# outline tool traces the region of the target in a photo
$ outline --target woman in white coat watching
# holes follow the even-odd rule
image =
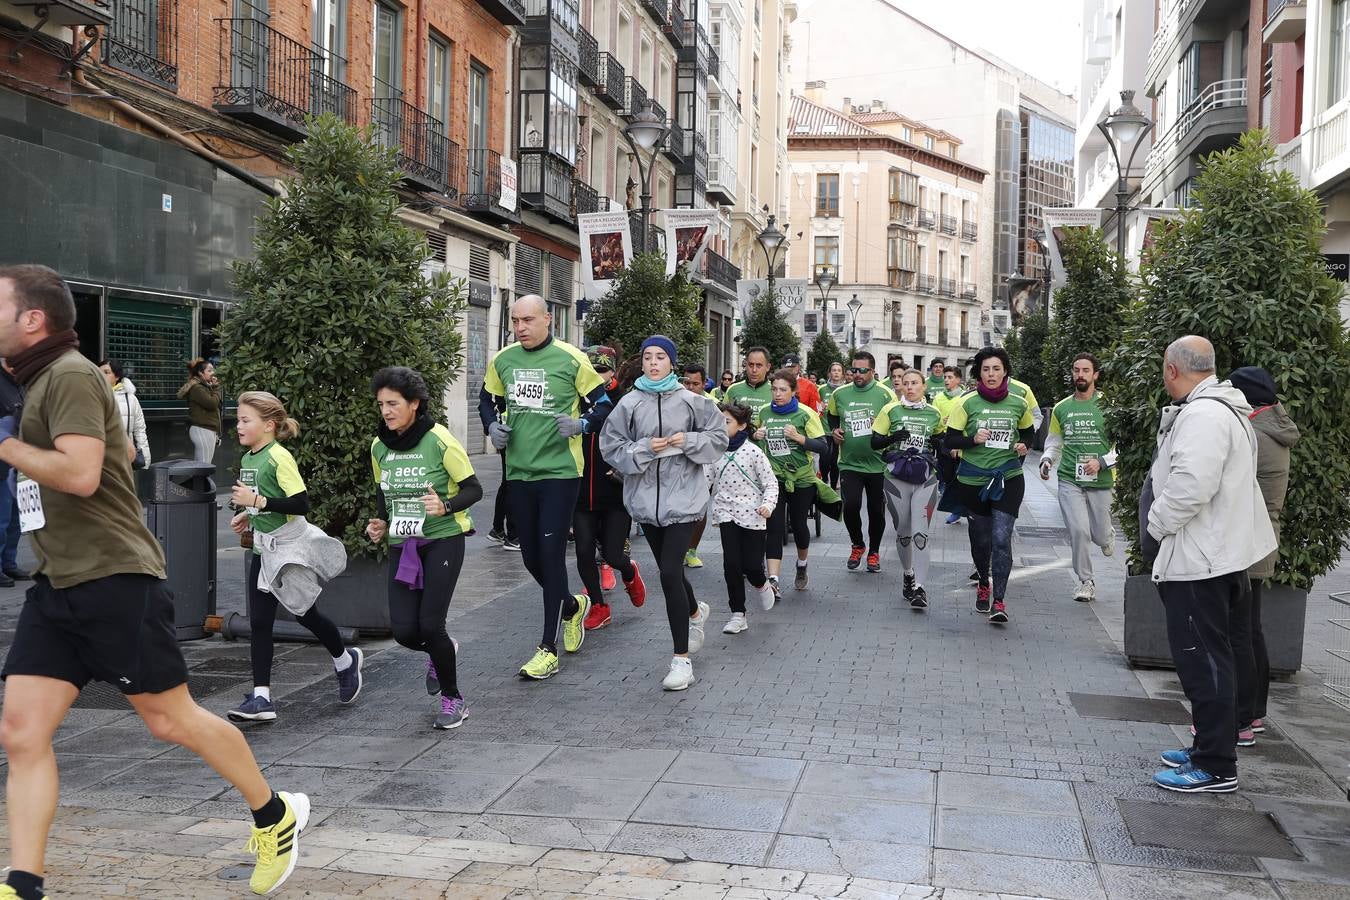
[[[136,388],[130,379],[125,378],[123,366],[116,360],[106,359],[99,366],[112,389],[117,408],[128,437],[128,457],[135,469],[146,468],[151,461],[144,416],[141,406],[136,396]]]

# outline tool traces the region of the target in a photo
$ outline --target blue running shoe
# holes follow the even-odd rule
[[[1237,778],[1214,776],[1188,762],[1178,768],[1164,770],[1155,774],[1152,779],[1157,786],[1171,791],[1186,793],[1213,792],[1234,792],[1237,787]]]
[[[1170,767],[1177,768],[1186,765],[1190,762],[1190,755],[1191,751],[1188,749],[1181,749],[1164,751],[1160,756],[1161,760]]]
[[[958,513],[951,513],[945,521],[945,524],[952,525],[959,523],[961,520],[961,515]]]
[[[240,721],[269,721],[277,719],[276,708],[271,700],[255,694],[248,694],[240,705],[228,711],[228,717],[233,720]]]
[[[364,660],[364,653],[358,648],[348,648],[347,652],[352,661],[345,670],[336,672],[339,694],[339,700],[341,704],[350,704],[358,697],[363,685],[362,671]]]

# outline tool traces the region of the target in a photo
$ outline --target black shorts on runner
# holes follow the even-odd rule
[[[970,515],[989,516],[996,510],[1017,517],[1024,497],[1026,475],[1005,478],[1003,495],[998,501],[985,501],[980,498],[981,486],[969,485],[959,481],[954,482],[957,492],[956,497]]]
[[[177,641],[172,595],[164,580],[145,574],[119,574],[89,581],[67,589],[55,589],[42,574],[28,590],[1,678],[13,675],[41,676],[67,681],[82,689],[91,680],[106,681],[124,694],[159,693],[187,683],[187,666]]]

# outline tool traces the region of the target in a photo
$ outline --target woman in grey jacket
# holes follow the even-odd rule
[[[710,605],[697,601],[684,572],[684,556],[694,529],[705,514],[709,499],[709,481],[705,466],[719,461],[728,444],[723,417],[713,401],[684,389],[674,372],[677,361],[675,343],[661,334],[648,338],[642,345],[642,375],[609,415],[599,437],[601,454],[624,481],[624,504],[635,521],[639,523],[657,561],[674,645],[674,656],[662,686],[667,690],[685,690],[694,680],[689,654],[701,648]]]

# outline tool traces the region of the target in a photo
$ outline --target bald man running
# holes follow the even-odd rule
[[[506,451],[506,478],[510,486],[508,502],[527,569],[541,588],[544,611],[543,637],[533,657],[518,671],[523,678],[545,680],[558,672],[557,633],[562,624],[564,651],[575,654],[581,647],[589,601],[584,595],[572,595],[568,590],[567,539],[584,467],[581,434],[598,431],[611,408],[604,383],[583,351],[551,336],[552,317],[542,296],[530,295],[518,299],[511,307],[512,327],[517,340],[497,353],[488,366],[480,399],[480,419],[495,449]]]

